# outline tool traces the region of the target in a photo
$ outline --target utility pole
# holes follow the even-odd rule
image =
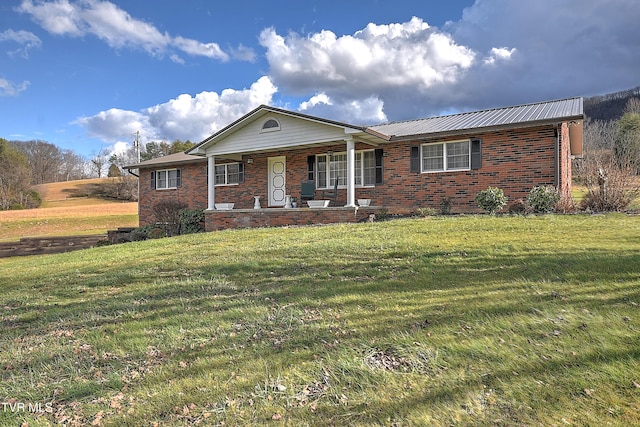
[[[140,153],[140,139],[139,141],[140,135],[140,131],[136,131],[135,135],[135,138],[133,142],[134,148],[136,154],[137,162],[140,163],[141,156]]]

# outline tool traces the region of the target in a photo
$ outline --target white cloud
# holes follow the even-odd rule
[[[7,80],[3,78],[0,78],[0,96],[14,96],[27,89],[30,84],[30,81],[24,81],[20,83],[14,83]]]
[[[509,60],[516,51],[515,47],[511,49],[505,48],[492,48],[489,55],[483,59],[484,64],[496,64],[497,61],[504,61]]]
[[[219,94],[215,92],[201,92],[194,96],[183,94],[162,104],[149,107],[139,112],[116,109],[103,111],[93,116],[78,119],[76,123],[86,128],[88,134],[106,141],[112,144],[125,139],[137,131],[141,132],[142,142],[157,141],[191,140],[193,142],[198,142],[262,104],[270,104],[277,89],[268,77],[263,77],[252,84],[250,88],[241,90],[225,89]]]
[[[298,110],[304,113],[351,124],[365,125],[368,124],[385,122],[387,118],[383,110],[384,103],[377,97],[371,97],[360,100],[343,100],[337,103],[324,93],[320,93],[315,95],[308,100],[300,103]]]
[[[80,37],[88,34],[92,34],[105,42],[110,46],[117,49],[126,47],[141,49],[154,56],[162,56],[175,48],[184,53],[194,56],[203,56],[224,61],[228,60],[229,56],[215,43],[206,43],[178,36],[173,36],[161,32],[153,25],[134,18],[128,13],[109,1],[95,0],[58,0],[47,2],[28,0],[24,0],[16,10],[31,15],[34,20],[46,30],[53,34]]]
[[[286,95],[305,96],[322,93],[331,103],[304,104],[300,107],[315,111],[343,110],[347,113],[354,102],[370,105],[372,99],[383,106],[383,112],[392,120],[396,120],[574,96],[585,96],[630,88],[640,84],[637,71],[640,67],[638,49],[640,13],[636,0],[610,0],[602,2],[539,0],[535,2],[514,2],[510,0],[482,0],[465,9],[461,20],[447,23],[441,28],[433,27],[417,16],[407,22],[382,25],[373,23],[352,34],[338,35],[326,30],[306,35],[291,34],[281,35],[272,28],[263,29],[259,41],[266,51],[270,77]]]
[[[0,33],[0,42],[7,41],[13,41],[23,46],[16,50],[7,52],[11,55],[19,55],[24,58],[28,58],[28,53],[29,49],[41,46],[42,42],[36,35],[30,32],[22,30],[16,31],[10,29]]]
[[[276,84],[294,92],[303,93],[312,89],[329,92],[337,91],[348,97],[366,97],[394,89],[411,87],[415,91],[423,92],[436,85],[458,80],[473,63],[476,54],[466,47],[456,44],[449,35],[438,31],[419,18],[414,17],[407,23],[384,25],[370,24],[353,35],[337,36],[330,31],[325,30],[305,38],[291,32],[286,38],[277,34],[273,28],[262,30],[259,43],[267,49],[266,55],[270,65],[270,73]]]

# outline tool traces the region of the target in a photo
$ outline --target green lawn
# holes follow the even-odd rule
[[[133,425],[401,425],[527,425],[640,425],[640,217],[614,214],[522,217],[457,216],[399,220],[367,224],[225,231],[92,249],[63,254],[0,260],[1,326],[0,345],[0,425]]]

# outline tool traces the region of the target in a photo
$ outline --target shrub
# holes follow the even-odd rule
[[[548,213],[553,211],[560,198],[559,193],[555,187],[551,186],[537,186],[532,188],[526,200],[527,204],[534,213]]]
[[[443,197],[440,207],[440,211],[442,215],[450,215],[451,213],[451,199],[448,197]]]
[[[173,200],[167,200],[165,201],[161,201],[155,204],[152,208],[156,222],[165,226],[167,236],[172,236],[180,234],[180,211],[188,207],[186,203]]]
[[[480,192],[476,195],[475,200],[479,207],[491,215],[493,215],[498,211],[502,209],[506,204],[508,199],[504,194],[503,190],[498,188],[490,187]]]
[[[510,204],[507,209],[509,213],[514,214],[525,214],[527,210],[527,206],[524,200],[520,198]]]
[[[180,234],[188,234],[202,232],[204,231],[204,210],[200,209],[184,209],[179,212],[180,220]]]
[[[423,217],[433,216],[437,215],[437,211],[433,208],[425,207],[427,208],[418,208],[417,207],[416,212],[418,216]]]

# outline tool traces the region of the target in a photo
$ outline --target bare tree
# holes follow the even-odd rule
[[[70,149],[62,150],[62,163],[60,167],[59,174],[60,175],[59,180],[64,181],[82,179],[86,177],[85,167],[86,159],[82,156],[77,154]]]
[[[581,206],[595,211],[620,211],[625,209],[629,204],[640,192],[640,186],[637,181],[632,163],[627,157],[631,152],[616,151],[616,145],[619,141],[617,124],[613,122],[591,121],[586,120],[584,124],[584,158],[577,163],[577,175],[581,181],[587,188],[587,194],[583,200]]]
[[[107,163],[108,158],[108,154],[105,149],[101,147],[101,148],[97,153],[93,153],[90,160],[90,164],[92,169],[92,173],[99,178],[103,177],[104,168]]]

